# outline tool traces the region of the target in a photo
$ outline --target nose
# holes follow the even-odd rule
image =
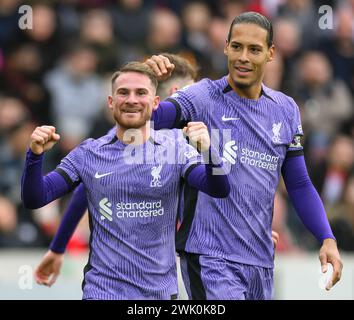
[[[127,99],[126,102],[129,103],[133,104],[138,102],[137,98],[137,94],[136,96],[135,92],[130,92],[128,96],[127,95]]]
[[[249,61],[247,48],[243,48],[243,49],[239,57],[240,62],[247,62]]]

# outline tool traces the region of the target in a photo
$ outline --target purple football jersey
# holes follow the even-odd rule
[[[201,162],[201,157],[195,149],[188,145],[183,137],[176,139],[180,131],[173,130],[162,132],[153,132],[152,138],[141,146],[125,145],[114,135],[110,134],[96,140],[88,139],[66,156],[59,165],[56,171],[62,174],[71,183],[83,182],[87,194],[91,233],[89,261],[85,268],[83,287],[83,299],[170,299],[177,294],[177,277],[175,257],[175,225],[181,177],[185,177],[194,165]]]
[[[278,91],[262,86],[262,95],[257,101],[239,97],[228,84],[227,77],[214,81],[206,79],[174,93],[169,99],[177,106],[181,121],[202,121],[211,129],[213,146],[219,147],[224,163],[229,169],[229,179],[231,190],[229,197],[222,199],[217,199],[201,193],[198,194],[195,206],[188,204],[187,212],[177,235],[177,249],[193,253],[217,256],[240,263],[264,267],[273,267],[274,250],[271,235],[274,199],[280,176],[282,164],[286,156],[303,153],[300,139],[302,132],[299,110],[293,99]]]

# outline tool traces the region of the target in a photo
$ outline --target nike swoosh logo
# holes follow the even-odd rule
[[[99,179],[100,178],[107,176],[113,173],[114,172],[103,173],[105,174],[99,174],[97,171],[95,174],[95,178]]]
[[[224,114],[222,117],[222,121],[233,121],[240,120],[240,118],[227,117],[226,118]]]

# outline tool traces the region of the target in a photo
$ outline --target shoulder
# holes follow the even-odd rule
[[[182,96],[186,96],[190,98],[205,98],[214,92],[218,91],[222,91],[220,84],[218,80],[212,80],[208,78],[204,78],[197,82],[181,89],[174,93],[170,98],[174,99],[178,98]]]
[[[262,89],[265,95],[278,105],[286,109],[288,109],[289,112],[293,112],[298,110],[298,107],[296,103],[293,98],[287,95],[280,91],[274,90],[264,85],[262,85]]]
[[[114,138],[115,140],[115,135],[113,135],[110,131],[109,134],[108,134],[97,139],[89,138],[80,143],[77,147],[86,151],[99,149],[99,148],[103,146],[111,143]]]
[[[114,137],[116,133],[117,129],[116,126],[113,126],[107,133],[106,135],[108,135],[112,137]]]

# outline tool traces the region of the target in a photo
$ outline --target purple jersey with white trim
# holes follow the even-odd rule
[[[278,91],[262,86],[262,95],[257,101],[239,97],[229,86],[225,77],[215,81],[204,79],[172,95],[169,99],[180,109],[181,121],[202,121],[211,129],[217,129],[212,136],[212,142],[219,146],[219,151],[223,158],[224,164],[229,166],[229,180],[231,188],[230,194],[227,198],[217,199],[201,193],[198,194],[195,210],[185,217],[177,235],[176,249],[194,253],[218,256],[240,263],[265,267],[273,267],[274,250],[271,235],[274,201],[274,197],[279,181],[282,164],[286,156],[302,154],[300,139],[302,132],[299,110],[293,99]],[[193,209],[193,205],[188,204]]]
[[[167,132],[153,132],[153,137],[141,146],[126,145],[110,134],[96,140],[88,139],[71,152],[62,161],[56,170],[72,182],[82,181],[86,189],[90,219],[91,236],[89,261],[85,269],[83,292],[83,299],[169,299],[177,294],[177,280],[175,256],[175,225],[181,177],[185,177],[194,164],[201,162],[201,157],[196,150],[187,144],[183,136],[176,140],[179,130],[171,130]]]

